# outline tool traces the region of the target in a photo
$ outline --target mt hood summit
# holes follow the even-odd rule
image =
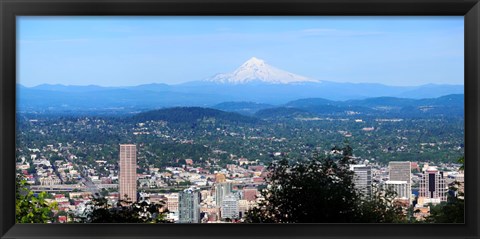
[[[312,82],[319,82],[319,81],[285,71],[274,67],[269,65],[262,60],[255,57],[252,57],[233,72],[229,73],[218,74],[206,80],[213,82],[220,83],[243,84],[256,81],[273,84],[287,84],[291,83]]]

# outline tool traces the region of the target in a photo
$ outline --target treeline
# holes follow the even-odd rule
[[[246,124],[257,124],[261,122],[261,120],[251,117],[243,115],[237,113],[227,112],[219,110],[209,108],[193,107],[172,107],[174,108],[169,108],[144,112],[136,115],[132,117],[132,120],[136,122],[155,121],[160,121],[158,120],[166,121],[172,123],[187,123],[192,124],[204,122],[216,123],[217,121],[220,122],[232,124]]]

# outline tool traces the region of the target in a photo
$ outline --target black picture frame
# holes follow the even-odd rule
[[[479,0],[295,0],[70,0],[0,0],[0,52],[1,56],[0,65],[0,138],[0,235],[2,239],[12,238],[230,238],[399,238],[479,238],[479,214],[478,201],[480,166],[478,162],[480,149],[479,145],[480,125],[479,121],[480,85],[480,5]],[[46,16],[51,15],[136,15],[140,16],[153,15],[195,15],[199,16],[212,15],[345,15],[367,16],[392,15],[402,16],[415,15],[439,16],[454,15],[465,15],[465,153],[466,160],[465,185],[466,199],[465,224],[278,224],[176,224],[164,225],[142,224],[15,224],[15,187],[15,118],[16,32],[15,17],[30,15]]]

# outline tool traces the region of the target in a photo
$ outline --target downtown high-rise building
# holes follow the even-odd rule
[[[125,197],[127,197],[129,201],[136,202],[137,200],[137,176],[136,171],[137,167],[136,156],[137,151],[136,149],[136,145],[132,144],[120,144],[120,153],[119,157],[120,159],[119,166],[120,170],[119,173],[119,199],[125,200]]]
[[[409,199],[410,197],[411,192],[409,192],[408,183],[407,181],[395,181],[389,180],[384,183],[385,190],[388,189],[396,193],[396,198],[401,199]]]
[[[215,200],[217,207],[221,207],[222,206],[222,202],[225,196],[230,195],[232,192],[232,183],[230,182],[221,182],[223,183],[219,183],[215,184]]]
[[[230,219],[234,219],[239,218],[239,200],[232,194],[231,194],[224,197],[222,202],[221,211],[221,217],[224,219],[228,218]]]
[[[407,198],[410,203],[411,201],[411,192],[412,194],[411,185],[411,162],[409,161],[393,161],[389,162],[389,180],[392,181],[402,181],[407,182]]]
[[[441,173],[437,168],[433,167],[429,167],[424,173],[420,181],[419,197],[423,197],[429,201],[434,202],[438,202],[447,201],[447,197],[448,187],[446,186],[446,182],[442,171]]]
[[[354,173],[354,182],[355,188],[361,192],[362,196],[366,198],[370,198],[372,195],[372,171],[371,166],[361,165],[351,165],[351,169]]]
[[[200,193],[197,189],[189,188],[179,193],[178,198],[179,223],[200,223],[200,206],[201,198]]]
[[[179,210],[179,194],[177,193],[171,193],[166,196],[166,204],[167,208],[169,211],[170,212],[177,214]]]

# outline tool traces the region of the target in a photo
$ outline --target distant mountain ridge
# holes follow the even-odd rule
[[[350,114],[383,116],[396,117],[428,117],[432,116],[453,117],[464,117],[464,94],[453,94],[436,98],[412,99],[389,97],[384,97],[370,98],[362,100],[334,101],[319,98],[303,99],[296,100],[280,106],[260,110],[255,112],[255,116],[262,118],[283,117],[288,117],[293,118],[298,116],[309,117],[313,115],[346,115]]]
[[[370,116],[386,118],[399,117],[399,118],[422,117],[462,117],[464,113],[464,95],[449,95],[444,97],[421,99],[417,100],[413,99],[386,97],[371,98],[363,100],[333,101],[317,98],[296,100],[280,106],[268,105],[260,105],[253,102],[227,102],[214,106],[228,108],[224,110],[202,107],[173,107],[147,111],[136,114],[131,117],[134,122],[159,121],[165,121],[173,124],[180,123],[194,124],[199,123],[255,124],[264,122],[263,120],[304,119],[327,116],[346,116],[357,117]],[[244,107],[260,106],[255,112],[245,116]]]
[[[295,84],[241,84],[237,85],[227,84],[220,84],[209,82],[193,82],[177,85],[154,84],[125,87],[77,86],[42,85],[35,87],[25,87],[18,84],[17,91],[17,106],[19,110],[62,110],[62,108],[72,110],[95,110],[113,108],[136,109],[152,109],[165,107],[186,106],[211,107],[226,102],[253,102],[259,105],[251,105],[252,109],[245,108],[246,112],[264,105],[282,105],[299,99],[318,98],[331,101],[340,101],[351,100],[351,103],[363,99],[379,97],[396,97],[400,99],[399,95],[411,94],[412,89],[421,89],[422,94],[414,97],[402,97],[411,99],[434,98],[454,94],[463,94],[463,86],[452,86],[448,85],[442,86],[435,85],[403,88],[392,87],[383,85],[359,84],[335,84],[331,82]],[[436,91],[429,87],[444,89]]]
[[[392,86],[374,83],[341,83],[324,80],[320,81],[292,73],[269,65],[263,60],[253,57],[232,72],[228,73],[218,74],[208,79],[202,80],[197,79],[179,84],[152,83],[134,86],[114,87],[107,87],[94,85],[80,86],[67,86],[58,84],[54,85],[44,84],[33,87],[27,87],[17,84],[17,105],[19,110],[91,110],[115,108],[130,109],[153,109],[165,107],[193,106],[202,107],[211,107],[224,102],[254,102],[261,105],[245,108],[245,113],[251,113],[263,104],[268,105],[281,105],[295,100],[311,98],[321,98],[333,101],[358,100],[375,97],[395,97],[416,99],[427,98],[434,98],[446,95],[464,93],[464,85],[448,85],[430,84],[418,86]],[[162,81],[161,76],[158,81]]]

